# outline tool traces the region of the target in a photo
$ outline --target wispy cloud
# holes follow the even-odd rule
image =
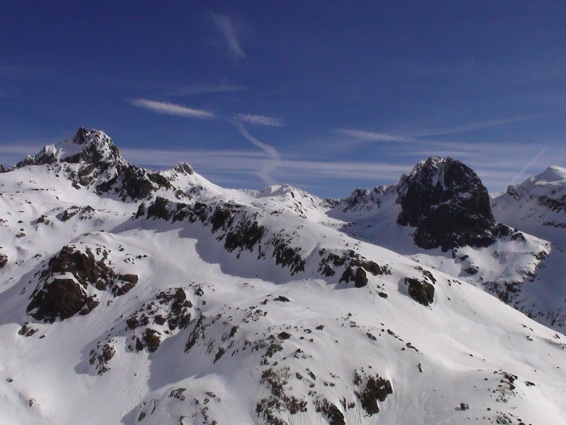
[[[262,169],[258,174],[266,184],[270,185],[275,183],[271,175],[272,172],[276,169],[278,164],[281,162],[281,158],[278,152],[274,147],[262,142],[250,134],[244,126],[239,120],[235,119],[231,121],[239,131],[241,135],[255,146],[257,147],[267,154],[270,159],[264,161]]]
[[[282,157],[271,147],[250,136],[255,141],[254,145],[258,147],[262,146],[259,151],[243,150],[193,150],[173,151],[153,149],[140,149],[130,148],[121,150],[126,159],[137,165],[158,168],[169,168],[181,160],[189,162],[197,172],[208,178],[216,179],[219,184],[233,186],[235,178],[244,184],[258,186],[249,176],[259,176],[264,184],[273,184],[272,172],[282,181],[305,187],[315,182],[325,182],[325,186],[330,181],[343,183],[351,181],[352,189],[361,182],[367,183],[368,187],[375,185],[376,176],[391,182],[396,182],[402,173],[406,173],[411,170],[413,164],[409,163],[402,165],[372,162],[336,161],[323,161]],[[266,167],[266,163],[273,165],[271,169]]]
[[[120,150],[126,159],[137,165],[159,168],[169,168],[181,161],[189,162],[198,169],[223,169],[228,171],[256,172],[261,166],[261,162],[267,157],[266,153],[262,151],[242,150],[172,150],[150,149],[126,148]]]
[[[355,143],[389,143],[388,154],[394,161],[413,164],[418,161],[434,155],[459,159],[474,170],[491,192],[500,192],[505,190],[509,184],[520,183],[527,171],[532,169],[533,174],[537,172],[533,167],[538,164],[545,164],[542,168],[556,161],[556,158],[563,158],[566,152],[559,141],[545,141],[546,148],[532,144],[513,142],[506,142],[493,143],[489,139],[476,142],[467,142],[460,140],[448,139],[439,136],[453,135],[509,125],[537,118],[542,115],[531,115],[485,121],[481,121],[450,127],[408,131],[401,133],[386,133],[347,128],[337,129],[335,133],[348,137],[350,144]],[[344,148],[344,143],[340,143],[340,147]],[[553,152],[551,157],[548,152]]]
[[[401,135],[381,132],[374,132],[357,129],[350,129],[340,128],[334,132],[360,141],[373,142],[418,142],[422,143],[431,142],[442,142],[435,140],[430,140],[430,137],[471,132],[489,128],[493,128],[512,124],[513,123],[526,121],[542,116],[540,115],[531,115],[516,117],[476,122],[450,127],[431,129],[412,130]]]
[[[504,191],[508,183],[514,180],[518,182],[521,174],[532,168],[535,164],[544,163],[539,170],[533,169],[532,175],[542,170],[555,158],[566,158],[566,149],[559,144],[549,145],[543,153],[531,146],[509,144],[497,148],[489,144],[466,144],[461,148],[451,150],[442,148],[429,150],[423,149],[401,153],[392,161],[354,161],[334,160],[324,161],[312,158],[297,158],[281,154],[272,147],[252,136],[243,128],[239,128],[242,135],[252,143],[259,150],[200,150],[170,151],[139,149],[122,149],[124,156],[135,164],[157,168],[169,168],[183,159],[192,164],[197,172],[221,185],[229,187],[257,187],[262,184],[272,184],[276,181],[288,183],[311,190],[316,194],[331,194],[335,197],[338,190],[347,195],[354,187],[373,187],[379,185],[396,183],[402,174],[410,172],[416,162],[432,155],[450,156],[461,160],[476,172],[491,192]],[[552,157],[547,156],[552,152]]]
[[[264,116],[260,115],[244,114],[239,114],[235,116],[237,120],[256,125],[268,126],[273,127],[281,127],[286,125],[281,119]]]
[[[501,119],[482,121],[471,123],[451,127],[423,130],[410,133],[414,137],[424,137],[435,136],[464,133],[504,126],[519,122],[531,120],[541,116],[540,113],[536,115],[532,115],[516,117]]]
[[[34,144],[22,144],[17,142],[14,144],[10,143],[0,145],[0,164],[6,167],[9,167],[24,159],[28,155],[34,155],[40,151],[42,145]],[[50,142],[45,144],[51,144]]]
[[[190,85],[171,88],[168,93],[169,95],[174,96],[187,96],[203,94],[225,93],[245,91],[249,88],[245,85],[223,84],[212,85],[200,84],[193,84],[195,85]]]
[[[249,134],[245,127],[238,121],[233,121],[234,124],[238,129],[244,138],[245,138],[249,141],[254,145],[262,150],[275,160],[280,160],[280,156],[276,149],[273,147],[260,141],[256,138]]]
[[[227,44],[230,54],[234,57],[238,59],[242,59],[246,57],[246,55],[241,46],[238,37],[234,24],[234,23],[228,16],[219,14],[213,14],[211,17],[215,27],[223,36]]]
[[[36,144],[32,145],[28,145],[18,144],[15,145],[11,144],[6,145],[0,145],[0,156],[11,156],[16,155],[19,159],[23,159],[26,155],[30,154],[31,155],[36,154],[40,150],[43,145]]]
[[[410,142],[415,140],[414,138],[394,135],[378,132],[372,132],[363,130],[351,129],[346,129],[342,128],[334,131],[337,133],[349,137],[362,141],[389,142]]]
[[[166,102],[144,99],[132,99],[128,101],[134,106],[144,108],[152,111],[158,113],[178,116],[191,118],[206,119],[210,119],[216,117],[213,113],[208,111],[197,109],[177,104]]]

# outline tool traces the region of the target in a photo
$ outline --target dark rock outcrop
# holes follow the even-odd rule
[[[193,305],[183,288],[171,288],[158,293],[154,299],[145,303],[125,320],[128,332],[132,334],[127,339],[134,342],[128,345],[128,350],[133,351],[141,351],[147,348],[147,351],[151,353],[156,351],[164,340],[174,334],[178,331],[187,327],[192,322]]]
[[[90,284],[100,290],[104,290],[112,281],[115,276],[114,272],[107,266],[103,260],[97,260],[93,252],[88,247],[84,253],[72,246],[67,245],[54,257],[49,261],[49,265],[42,273],[42,277],[46,277],[61,273],[72,273],[78,282],[85,288]]]
[[[566,212],[566,194],[558,199],[554,199],[548,196],[539,196],[537,200],[540,205],[549,208],[551,211],[559,213],[562,212]]]
[[[178,163],[180,164],[175,165],[173,169],[178,172],[184,174],[192,175],[194,172],[194,171],[191,165],[185,162]]]
[[[168,208],[171,206],[171,202],[164,198],[158,196],[155,200],[147,209],[147,219],[151,218],[155,219],[156,218],[164,220],[169,220],[171,213]]]
[[[96,187],[98,193],[115,193],[124,201],[130,199],[135,201],[147,198],[160,188],[171,189],[172,185],[166,178],[157,172],[152,172],[129,164],[121,168],[121,172],[112,179],[99,183]]]
[[[345,267],[339,281],[341,283],[347,283],[354,281],[355,286],[360,288],[366,286],[368,282],[367,271],[374,276],[391,274],[388,266],[381,266],[373,261],[369,260],[352,250],[349,250],[341,255],[334,253],[328,253],[324,248],[318,252],[321,257],[318,271],[324,276],[334,276],[336,272],[334,268]]]
[[[388,395],[393,394],[393,390],[391,382],[377,375],[368,377],[365,386],[362,392],[356,392],[356,395],[360,401],[363,409],[366,411],[369,416],[379,413],[380,411],[377,401],[384,402]],[[360,385],[363,380],[356,371],[354,382],[356,385]]]
[[[27,308],[27,313],[32,312],[30,315],[36,319],[52,323],[59,318],[63,320],[71,317],[80,311],[86,303],[88,298],[86,293],[79,283],[73,279],[65,278],[55,278],[54,280],[35,293],[30,303]]]
[[[278,236],[274,236],[271,241],[274,249],[272,255],[275,259],[276,265],[279,265],[290,268],[292,275],[305,270],[306,261],[300,256],[301,250],[299,247],[295,247],[291,246],[290,241]]]
[[[360,288],[366,286],[368,282],[367,274],[363,268],[359,267],[356,271],[356,273],[354,283],[355,287]]]
[[[85,219],[87,217],[92,216],[96,211],[90,206],[81,207],[77,206],[73,206],[66,209],[61,213],[56,216],[60,221],[65,222],[69,220],[78,214],[80,214],[81,219]]]
[[[6,255],[2,254],[0,254],[0,269],[4,267],[8,262],[8,257]]]
[[[349,197],[341,201],[339,205],[343,212],[369,211],[380,207],[382,202],[381,198],[387,193],[388,188],[384,186],[379,186],[370,190],[364,189],[355,189]]]
[[[406,277],[405,282],[408,286],[408,291],[409,295],[412,299],[425,306],[430,305],[434,300],[434,294],[435,290],[433,285],[425,281],[420,281],[414,278]]]
[[[143,336],[143,340],[149,352],[151,353],[156,351],[161,343],[161,341],[160,332],[150,328],[147,328]]]
[[[485,247],[494,243],[497,236],[503,233],[509,233],[509,229],[495,222],[491,209],[487,190],[475,172],[459,161],[450,158],[446,159],[435,157],[419,163],[408,176],[403,176],[398,186],[398,203],[402,206],[397,222],[403,226],[411,226],[416,228],[413,237],[416,245],[424,249],[440,248],[444,251],[462,246]]]
[[[117,274],[107,265],[106,260],[107,253],[103,250],[97,250],[97,254],[103,258],[98,259],[90,248],[86,248],[84,252],[71,245],[67,245],[56,255],[50,259],[46,267],[39,273],[39,279],[43,284],[34,291],[27,307],[26,312],[36,319],[51,323],[58,319],[64,320],[78,313],[82,315],[87,314],[99,305],[99,301],[93,296],[88,296],[86,291],[90,286],[100,291],[109,291],[115,296],[120,296],[130,291],[137,284],[139,277],[134,274]]]
[[[345,419],[343,414],[336,405],[332,404],[326,398],[316,401],[316,411],[322,413],[327,418],[330,425],[346,425]]]
[[[169,303],[169,313],[166,318],[168,324],[169,330],[182,329],[186,328],[189,324],[191,320],[191,315],[189,309],[193,307],[192,301],[188,300],[185,291],[181,288],[175,288],[158,294],[156,298],[162,306]]]

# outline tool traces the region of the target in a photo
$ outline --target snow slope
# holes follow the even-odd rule
[[[123,160],[108,137],[101,132],[80,129],[74,163],[57,154],[45,162],[33,156],[13,170],[0,174],[0,254],[5,258],[0,277],[0,406],[2,422],[13,424],[340,424],[562,424],[566,415],[566,336],[534,321],[457,276],[427,266],[419,254],[399,253],[349,234],[361,228],[409,233],[409,228],[389,226],[368,210],[354,212],[359,219],[345,231],[346,217],[328,215],[329,204],[288,185],[256,191],[225,190],[207,181],[186,164],[159,173],[138,169]],[[113,154],[94,158],[84,151],[92,149]],[[383,201],[381,208],[396,209],[395,202]],[[57,145],[48,152],[67,151]],[[543,243],[529,237],[526,243]]]

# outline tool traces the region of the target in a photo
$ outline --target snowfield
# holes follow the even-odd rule
[[[410,425],[453,424],[566,424],[566,337],[564,333],[564,238],[547,238],[545,222],[566,223],[564,210],[552,209],[534,221],[528,219],[540,205],[540,190],[564,194],[566,170],[556,168],[519,188],[494,201],[493,210],[497,220],[519,229],[485,247],[461,246],[450,250],[418,248],[412,241],[413,228],[397,224],[396,188],[385,188],[340,202],[325,201],[291,186],[272,186],[262,191],[226,190],[207,181],[185,163],[163,173],[139,169],[123,159],[109,137],[100,131],[80,129],[74,139],[45,149],[0,176],[0,423],[19,425],[130,424],[276,424],[387,424]],[[507,304],[491,294],[501,286],[506,288]]]

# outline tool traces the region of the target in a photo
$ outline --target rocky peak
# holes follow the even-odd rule
[[[108,135],[98,130],[91,130],[81,127],[71,139],[54,145],[47,145],[35,156],[28,155],[25,159],[17,164],[15,168],[40,165],[55,164],[58,171],[64,171],[75,188],[86,187],[93,187],[98,194],[112,194],[125,201],[129,198],[134,201],[147,198],[161,188],[170,189],[173,185],[159,173],[137,167],[128,163],[121,155],[119,150]],[[175,167],[176,171],[183,174],[193,174],[192,167],[184,162]]]
[[[72,142],[79,145],[86,144],[88,136],[92,133],[84,127],[80,127],[75,135],[72,140]]]
[[[380,186],[372,189],[371,190],[358,188],[353,191],[349,196],[340,202],[339,206],[343,212],[370,211],[381,206],[382,200],[385,196],[391,192],[391,188],[386,186]]]
[[[15,168],[19,168],[32,165],[41,165],[57,163],[63,163],[78,164],[91,167],[96,166],[106,168],[111,165],[120,167],[124,167],[128,165],[127,161],[121,156],[119,149],[115,146],[110,137],[101,131],[95,130],[88,130],[81,126],[73,138],[54,145],[45,145],[40,152],[34,156],[29,155],[22,161],[17,164]]]
[[[66,141],[61,144],[62,154],[60,158],[63,162],[76,163],[83,162],[87,164],[96,164],[102,162],[119,165],[127,165],[126,161],[121,155],[118,148],[115,146],[110,137],[103,132],[98,130],[88,130],[81,126],[71,141]]]
[[[402,176],[397,188],[398,196],[397,202],[402,206],[397,220],[399,225],[416,227],[413,237],[416,244],[421,248],[430,249],[440,247],[445,250],[467,245],[477,247],[487,246],[491,245],[504,226],[498,225],[492,216],[488,191],[474,171],[459,161],[451,158],[432,157],[424,161],[419,162],[408,176]]]
[[[182,162],[176,165],[175,165],[173,169],[178,172],[182,174],[189,175],[193,175],[194,171],[191,165],[185,162]]]

